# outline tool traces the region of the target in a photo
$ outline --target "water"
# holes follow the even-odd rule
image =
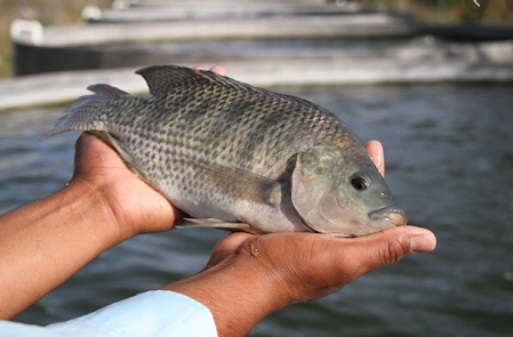
[[[334,111],[364,139],[378,138],[384,142],[387,161],[387,180],[396,199],[408,212],[412,224],[431,228],[439,238],[439,245],[434,253],[408,257],[399,263],[374,271],[337,293],[318,301],[293,305],[269,316],[251,332],[251,336],[422,336],[511,336],[513,326],[513,87],[476,85],[460,86],[444,85],[383,86],[284,88],[277,89],[306,98]],[[68,319],[145,290],[155,288],[195,272],[204,267],[213,244],[226,233],[215,230],[188,229],[140,236],[109,250],[85,267],[66,283],[18,317],[19,321],[43,324]],[[67,182],[71,174],[75,134],[64,134],[43,142],[38,141],[61,113],[62,107],[52,107],[0,113],[0,208],[2,212],[53,192]]]

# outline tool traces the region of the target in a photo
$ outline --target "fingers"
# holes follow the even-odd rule
[[[436,237],[428,230],[411,226],[405,226],[390,229],[382,232],[358,238],[338,238],[332,235],[308,233],[283,233],[258,236],[259,242],[254,242],[259,253],[256,257],[262,265],[268,266],[270,273],[281,281],[281,292],[292,302],[300,300],[311,300],[325,296],[356,280],[366,273],[387,264],[395,263],[407,255],[434,250],[436,243]],[[274,242],[268,242],[272,238]]]
[[[218,65],[214,65],[214,66],[210,68],[210,72],[211,71],[220,75],[226,75],[226,71],[224,67]]]
[[[368,152],[370,157],[374,163],[380,174],[384,177],[385,175],[385,163],[383,146],[382,145],[379,141],[375,140],[371,140],[366,144],[366,148]]]
[[[347,265],[343,267],[346,270],[353,270],[355,279],[370,271],[385,265],[394,263],[400,260],[405,256],[417,253],[428,252],[435,249],[437,242],[435,235],[430,231],[426,229],[412,226],[405,226],[403,227],[398,227],[357,239],[344,240],[340,244],[340,249],[345,248],[344,257],[342,257]]]
[[[75,172],[88,168],[95,167],[120,167],[125,168],[126,166],[113,148],[108,144],[96,136],[92,134],[85,132],[77,139],[75,146]]]
[[[74,163],[75,167],[75,171],[79,170],[83,166],[91,163],[90,158],[84,158],[96,153],[100,153],[103,151],[102,146],[109,147],[93,135],[86,133],[82,133],[76,142],[75,147],[75,159]]]
[[[411,226],[404,226],[391,229],[364,237],[347,239],[332,237],[319,237],[316,246],[311,251],[315,252],[316,258],[304,259],[304,267],[300,269],[299,265],[293,268],[293,280],[301,280],[293,286],[286,285],[291,298],[297,300],[310,300],[325,296],[340,289],[344,286],[355,281],[363,275],[373,270],[388,264],[394,263],[411,254],[432,251],[436,246],[436,239],[433,233],[428,230]],[[321,250],[318,246],[322,246]]]
[[[102,141],[97,137],[92,134],[85,132],[81,134],[77,140],[75,145],[77,154],[81,154],[85,152],[88,148],[92,147],[93,149],[102,151],[105,150],[109,150],[110,146]]]
[[[207,265],[206,269],[224,264],[231,265],[238,261],[246,268],[256,273],[260,272],[259,278],[268,278],[267,282],[275,282],[272,286],[276,289],[277,296],[287,303],[318,298],[329,294],[354,281],[366,273],[387,264],[395,263],[407,255],[434,250],[436,246],[436,239],[433,233],[426,229],[410,226],[405,226],[391,229],[363,237],[346,239],[325,234],[311,233],[277,233],[258,235],[243,233],[236,233],[228,235],[217,244]]]
[[[77,156],[81,156],[87,152],[97,153],[98,152],[111,152],[115,153],[115,150],[108,144],[96,136],[87,132],[83,132],[79,137],[76,142],[75,147]]]
[[[226,71],[224,67],[217,65],[213,65],[209,70],[220,75],[226,75],[227,72]],[[193,68],[197,70],[204,70],[204,67],[200,66],[197,66]]]

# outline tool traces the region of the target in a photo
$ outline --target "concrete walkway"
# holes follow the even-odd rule
[[[227,58],[220,63],[227,69],[229,76],[256,86],[303,85],[401,83],[470,82],[513,82],[513,42],[501,42],[470,44],[441,44],[434,41],[385,49],[380,54],[357,51],[347,52],[338,50],[322,51],[300,55],[296,53],[269,55],[265,58],[241,59]],[[143,93],[148,91],[143,79],[135,74],[136,67],[127,69],[81,71],[28,76],[0,81],[0,110],[18,108],[24,106],[60,103],[73,100],[88,92],[84,89],[90,84],[107,83],[133,93]],[[213,63],[207,57],[202,61],[196,60],[194,64],[187,62],[178,62],[182,65],[193,66],[198,64],[208,67]]]

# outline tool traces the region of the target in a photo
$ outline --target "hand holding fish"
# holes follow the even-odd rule
[[[364,274],[384,265],[396,262],[406,255],[431,251],[436,247],[436,238],[429,230],[411,226],[402,226],[358,238],[348,239],[314,233],[273,233],[259,236],[245,233],[233,233],[222,239],[215,248],[206,268],[201,272],[186,279],[166,285],[163,289],[179,292],[193,298],[206,305],[212,311],[219,337],[241,337],[246,335],[258,322],[271,313],[287,305],[300,301],[310,300],[322,297],[334,292],[357,279]]]
[[[93,135],[83,133],[76,144],[75,169],[70,185],[82,185],[92,193],[97,191],[101,197],[104,211],[112,216],[112,221],[104,225],[114,227],[112,232],[120,236],[113,239],[119,243],[139,234],[172,229],[181,213],[161,194],[147,185],[132,172],[110,146]]]

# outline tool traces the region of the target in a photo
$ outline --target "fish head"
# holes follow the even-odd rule
[[[407,219],[403,210],[393,201],[389,190],[384,180],[364,150],[360,151],[337,149],[317,149],[313,148],[299,153],[296,159],[296,164],[291,176],[291,198],[295,209],[308,226],[316,232],[329,233],[345,237],[362,236],[389,228],[406,224]]]

